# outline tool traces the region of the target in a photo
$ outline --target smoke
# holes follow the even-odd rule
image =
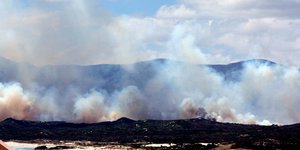
[[[25,93],[20,85],[16,83],[12,84],[2,84],[1,82],[0,87],[0,117],[1,119],[5,118],[9,116],[12,117],[19,119],[31,119],[35,112],[34,101],[30,99],[30,96]]]
[[[74,105],[74,110],[73,112],[75,116],[75,120],[80,120],[84,122],[97,122],[103,120],[105,120],[107,115],[106,112],[107,110],[105,102],[105,98],[101,93],[94,91],[92,91],[92,92],[88,94],[78,98]]]
[[[197,116],[197,117],[201,118],[210,119],[215,119],[207,113],[205,109],[199,106],[196,106],[194,102],[193,104],[190,99],[184,99],[181,105],[182,109],[181,115],[182,113],[182,118],[189,118]]]
[[[117,94],[117,100],[116,98],[118,110],[121,112],[123,112],[122,115],[125,116],[132,118],[139,119],[143,118],[147,118],[148,116],[147,111],[148,113],[146,102],[147,101],[145,97],[142,94],[137,87],[133,86],[129,86],[125,88]]]
[[[300,118],[297,112],[300,105],[299,98],[300,100],[300,74],[297,68],[252,61],[244,63],[239,80],[235,81],[231,80],[225,80],[225,76],[205,66],[193,65],[171,61],[167,61],[163,63],[154,64],[155,74],[149,77],[140,83],[125,86],[121,86],[110,91],[104,88],[92,88],[86,91],[74,86],[64,86],[65,90],[54,86],[49,88],[37,83],[25,87],[19,82],[0,83],[0,120],[10,117],[18,119],[37,120],[47,121],[58,120],[77,122],[86,122],[88,123],[112,120],[125,116],[134,119],[175,119],[200,118],[213,119],[224,122],[231,122],[253,124],[268,124],[273,123],[286,124],[300,122]],[[134,65],[130,67],[130,73],[140,73],[138,68]],[[116,83],[126,82],[127,78],[122,79]],[[83,79],[81,80],[91,82],[93,79]],[[94,80],[101,80],[100,84],[106,80],[100,79]]]
[[[227,62],[249,56],[270,58],[287,63],[298,64],[299,48],[299,19],[289,18],[296,12],[292,9],[279,9],[274,5],[265,4],[256,6],[267,6],[274,9],[258,9],[254,11],[244,11],[242,2],[237,3],[235,9],[225,9],[217,7],[228,3],[202,2],[180,0],[179,4],[162,6],[157,12],[157,16],[137,17],[128,15],[114,16],[99,6],[98,1],[90,1],[76,0],[52,2],[48,1],[26,2],[26,6],[16,1],[10,2],[0,1],[1,32],[0,45],[1,55],[19,62],[28,62],[39,66],[47,64],[78,64],[119,63],[123,64],[154,58],[170,58],[194,64]],[[79,71],[77,66],[70,67],[64,66],[51,66],[34,68],[28,64],[16,65],[11,62],[0,59],[0,120],[10,117],[18,119],[40,120],[45,121],[59,120],[75,122],[96,122],[110,120],[125,116],[134,119],[183,119],[196,117],[205,118],[214,118],[218,121],[228,122],[268,124],[271,122],[283,124],[300,122],[298,111],[300,107],[300,78],[299,69],[295,68],[256,62],[249,62],[244,64],[241,74],[237,74],[239,81],[227,80],[226,75],[220,74],[208,67],[172,62],[155,64],[153,69],[154,75],[146,68],[138,69],[135,65],[121,66],[121,71],[116,67],[94,70],[93,66]],[[225,13],[213,14],[217,8]],[[128,77],[122,73],[127,73],[134,76]],[[292,1],[288,4],[300,6]],[[275,15],[273,10],[278,10]],[[219,14],[228,14],[224,16]]]

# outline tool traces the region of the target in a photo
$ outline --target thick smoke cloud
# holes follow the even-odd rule
[[[238,0],[225,1],[221,0],[179,0],[176,4],[163,6],[152,16],[133,16],[127,15],[115,16],[104,10],[97,1],[71,0],[73,1],[50,0],[46,1],[27,1],[27,4],[19,1],[0,1],[0,8],[0,47],[1,55],[14,61],[27,62],[39,66],[47,64],[96,64],[100,63],[119,64],[124,64],[156,58],[169,58],[194,64],[215,63],[222,63],[249,58],[266,58],[278,61],[285,64],[299,65],[300,31],[299,7],[300,3],[296,0],[290,0],[283,3],[279,0],[258,2],[253,0],[242,1]],[[109,82],[102,78],[86,78],[75,68],[55,75],[55,67],[48,66],[48,70],[39,81],[35,82],[35,75],[39,73],[34,71],[24,65],[15,70],[10,70],[14,65],[10,62],[5,62],[0,66],[10,71],[1,73],[1,77],[14,79],[14,75],[21,80],[7,82],[3,81],[0,85],[0,120],[10,117],[18,119],[41,120],[45,121],[58,120],[77,122],[95,122],[114,119],[124,116],[136,119],[173,119],[197,117],[214,118],[218,121],[248,123],[291,123],[300,122],[300,118],[297,112],[300,107],[300,95],[298,91],[300,84],[299,70],[296,68],[250,62],[244,65],[239,81],[229,81],[222,75],[209,68],[173,62],[169,62],[155,66],[155,75],[141,85],[134,83],[119,87],[118,83],[129,83],[126,78],[117,79],[111,89],[102,88],[102,84]],[[134,74],[140,74],[133,65],[124,69]],[[73,79],[80,79],[83,84],[72,87]],[[61,80],[47,80],[49,76],[53,76]],[[101,86],[95,89],[91,84]],[[64,76],[66,72],[70,76]]]
[[[40,66],[51,64],[101,64],[105,63],[114,64],[124,64],[158,58],[170,58],[182,61],[197,63],[226,63],[238,60],[257,58],[263,58],[286,64],[299,65],[300,45],[300,21],[299,17],[300,11],[300,2],[296,0],[288,0],[283,2],[279,0],[266,0],[258,2],[254,0],[232,0],[228,1],[220,0],[178,0],[175,4],[166,3],[150,16],[143,16],[139,14],[111,14],[108,8],[103,8],[102,1],[92,0],[53,0],[31,1],[14,0],[12,1],[0,1],[0,56],[16,61],[25,62]]]
[[[61,91],[54,88],[46,89],[37,84],[35,88],[25,88],[19,83],[0,83],[0,120],[10,117],[18,119],[39,120],[45,121],[60,120],[75,122],[97,122],[116,119],[124,116],[134,119],[181,119],[198,117],[205,118],[214,118],[218,121],[257,124],[268,124],[273,123],[286,124],[299,122],[300,118],[297,113],[300,106],[299,100],[300,96],[298,90],[300,86],[300,74],[297,68],[258,62],[252,62],[244,63],[244,68],[241,73],[241,77],[236,81],[231,81],[225,80],[223,76],[211,69],[204,66],[186,64],[172,61],[167,61],[166,63],[155,66],[157,73],[142,86],[135,85],[131,85],[109,92],[104,89],[90,89],[87,93],[77,89],[80,87],[70,87]],[[133,65],[130,71],[135,72],[135,68]]]
[[[19,84],[15,83],[13,84],[0,84],[0,96],[1,94],[0,101],[0,115],[1,119],[5,118],[9,116],[19,119],[32,119],[32,117],[36,112],[35,108],[34,107],[34,100],[31,99],[29,95],[25,93],[23,89]]]

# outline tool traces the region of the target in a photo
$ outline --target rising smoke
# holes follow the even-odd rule
[[[224,76],[217,73],[210,68],[203,66],[185,64],[168,61],[168,62],[155,66],[156,74],[148,80],[142,85],[131,85],[109,92],[105,89],[90,89],[86,92],[82,92],[79,87],[69,87],[61,91],[56,86],[48,89],[35,83],[35,87],[25,88],[19,82],[5,83],[0,83],[0,120],[10,117],[18,119],[37,120],[47,121],[60,120],[75,122],[85,122],[89,123],[116,119],[125,116],[134,119],[182,119],[198,117],[205,118],[214,118],[218,121],[257,124],[262,124],[277,123],[284,124],[300,122],[300,117],[297,112],[300,105],[300,94],[298,91],[300,87],[300,74],[297,68],[272,65],[265,63],[251,62],[245,63],[241,74],[240,80],[234,81],[229,81],[225,80]],[[137,71],[132,67],[131,72]]]

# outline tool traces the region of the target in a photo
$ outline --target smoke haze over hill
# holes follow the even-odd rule
[[[134,119],[177,119],[199,117],[214,118],[218,121],[229,122],[266,124],[273,123],[286,124],[300,122],[300,118],[297,112],[300,105],[299,98],[300,74],[298,68],[290,67],[263,60],[252,60],[225,65],[198,65],[168,60],[158,59],[159,60],[148,61],[127,65],[62,66],[51,66],[37,67],[27,64],[21,64],[2,60],[0,92],[0,119],[10,118],[47,121],[59,120],[75,122],[96,122],[116,119],[124,116]]]

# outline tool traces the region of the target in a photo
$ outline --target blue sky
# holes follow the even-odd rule
[[[154,15],[159,8],[163,5],[171,5],[177,2],[175,1],[177,0],[104,0],[100,2],[102,7],[112,12],[113,14],[118,15],[126,14],[129,15],[143,15],[147,16]]]
[[[154,15],[159,8],[163,5],[172,5],[176,3],[176,0],[102,0],[97,2],[99,7],[101,7],[106,10],[114,14],[115,15],[140,15],[149,16]],[[12,3],[15,5],[17,9],[24,9],[29,8],[36,2],[29,0],[12,0],[16,2]]]

